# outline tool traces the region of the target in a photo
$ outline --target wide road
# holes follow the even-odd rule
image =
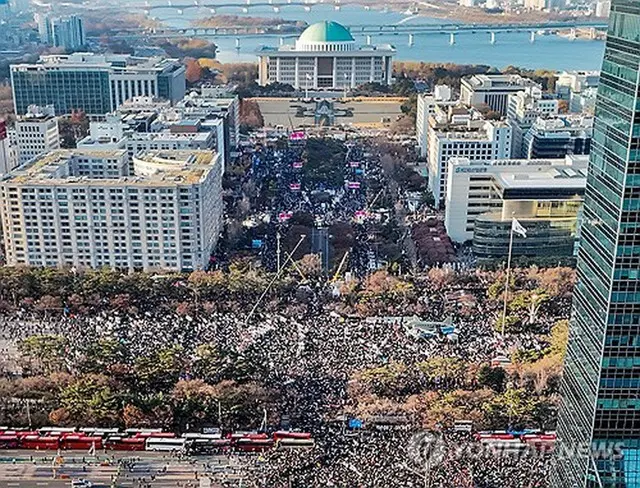
[[[210,478],[212,488],[218,488],[224,486],[237,486],[241,484],[240,460],[235,456],[219,455],[177,458],[166,453],[144,452],[123,452],[100,454],[94,457],[87,455],[86,451],[64,451],[58,461],[54,464],[55,452],[30,452],[18,450],[0,451],[0,486],[9,488],[70,487],[70,479],[81,478],[92,482],[95,488],[140,488],[144,487],[157,488],[198,488],[202,478]],[[243,458],[250,463],[250,458]]]

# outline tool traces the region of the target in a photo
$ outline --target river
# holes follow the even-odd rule
[[[571,40],[554,35],[537,36],[535,42],[531,43],[527,32],[498,33],[495,44],[489,43],[489,34],[485,32],[456,34],[456,45],[449,45],[449,35],[439,33],[415,35],[413,46],[409,46],[407,34],[376,35],[372,39],[372,43],[391,43],[397,50],[396,60],[434,62],[444,62],[460,64],[485,64],[500,68],[510,65],[534,69],[542,68],[556,70],[587,70],[600,69],[605,42],[598,40]],[[367,10],[355,5],[342,6],[340,10],[335,10],[332,5],[316,4],[309,13],[300,6],[283,6],[277,14],[269,7],[251,7],[248,13],[242,13],[239,8],[219,8],[216,13],[223,14],[281,18],[287,20],[302,20],[310,23],[331,19],[348,26],[360,24],[391,25],[401,22],[405,24],[443,23],[443,20],[418,16],[410,19],[408,15],[393,11]],[[210,39],[218,45],[217,58],[222,62],[244,62],[257,60],[253,51],[261,45],[278,45],[278,37],[241,37],[239,50],[234,37],[214,37]],[[209,15],[207,10],[188,9],[180,16],[175,9],[155,9],[153,15],[171,27],[188,27],[194,19]],[[365,43],[365,36],[355,34],[356,40]],[[294,38],[288,38],[286,43],[293,43]]]

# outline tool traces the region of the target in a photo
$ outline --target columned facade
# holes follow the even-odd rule
[[[263,86],[276,82],[290,85],[297,89],[316,89],[339,90],[356,87],[365,83],[391,84],[392,63],[395,50],[391,45],[375,46],[358,46],[346,28],[334,22],[321,22],[307,28],[294,45],[281,46],[277,48],[263,47],[258,50],[259,62],[259,83]]]

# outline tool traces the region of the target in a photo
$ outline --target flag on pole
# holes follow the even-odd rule
[[[512,218],[512,232],[514,232],[521,236],[526,238],[527,236],[527,231],[520,223],[516,218]]]

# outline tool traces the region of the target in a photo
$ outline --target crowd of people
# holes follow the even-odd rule
[[[16,343],[31,336],[53,335],[65,338],[65,360],[71,370],[76,359],[88,355],[92,345],[106,339],[122,346],[130,359],[149,357],[155,352],[177,347],[190,365],[200,347],[214,344],[222,363],[241,360],[248,367],[243,375],[277,393],[276,412],[268,412],[269,422],[281,427],[284,417],[293,428],[312,432],[317,445],[311,450],[277,450],[244,458],[249,486],[290,487],[438,487],[519,488],[543,486],[549,459],[530,453],[516,457],[498,456],[488,451],[473,451],[474,440],[445,432],[438,434],[442,456],[424,456],[415,436],[422,431],[415,422],[398,429],[381,430],[371,429],[350,430],[339,417],[354,407],[349,387],[357,373],[390,364],[415,365],[437,357],[488,365],[499,355],[521,350],[541,352],[547,347],[546,339],[538,333],[566,316],[566,309],[550,309],[538,315],[538,330],[503,334],[494,326],[500,303],[487,299],[488,281],[467,268],[444,270],[456,278],[439,287],[427,275],[413,279],[409,306],[405,299],[387,297],[379,316],[372,316],[373,301],[360,303],[366,313],[357,313],[338,285],[324,275],[308,282],[274,305],[260,304],[252,316],[246,303],[231,303],[233,299],[221,300],[213,310],[196,309],[188,313],[167,313],[166,309],[129,311],[105,307],[93,314],[55,313],[44,315],[25,309],[0,316],[0,344],[7,358],[6,374],[19,372],[21,363]],[[380,187],[384,178],[374,146],[354,144],[345,146],[341,171],[342,186],[326,188],[296,186],[304,181],[305,145],[293,144],[266,145],[253,155],[248,175],[261,193],[269,191],[275,196],[269,204],[251,209],[255,215],[271,215],[260,251],[264,268],[277,271],[277,234],[288,232],[288,212],[316,215],[314,225],[325,226],[348,220],[357,233],[345,269],[364,277],[377,265],[369,220],[364,215],[374,198],[371,189]],[[411,332],[409,316],[416,312],[424,322],[449,323],[454,333],[436,332],[428,338]],[[190,380],[196,373],[190,368],[180,371],[180,380]],[[463,307],[455,297],[463,296],[472,304]],[[340,279],[340,285],[348,288],[348,280]],[[234,380],[244,381],[236,370]]]

